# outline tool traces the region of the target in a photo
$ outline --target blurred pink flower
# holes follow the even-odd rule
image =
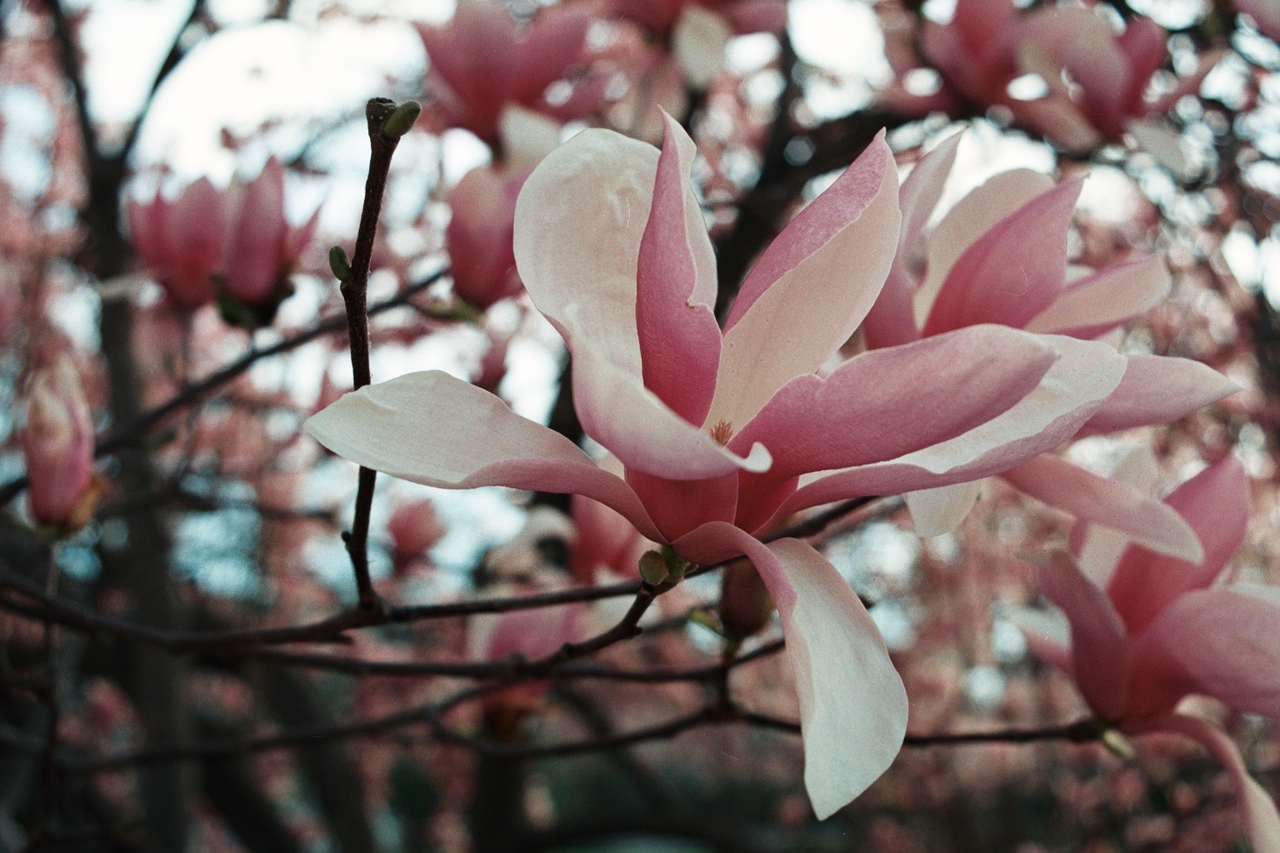
[[[639,577],[639,558],[651,545],[625,517],[606,505],[576,493],[571,499],[571,512],[575,530],[569,562],[570,571],[578,582],[585,585],[595,585],[598,581],[598,573],[602,570],[625,577]]]
[[[158,189],[152,202],[144,204],[130,198],[126,210],[135,251],[145,267],[163,288],[171,301],[182,308],[197,308],[213,299],[213,275],[221,270],[228,214],[223,194],[206,178],[201,178],[186,187],[176,201],[168,202]]]
[[[1014,612],[1036,655],[1070,674],[1097,716],[1132,735],[1166,730],[1199,739],[1224,765],[1238,794],[1252,848],[1259,853],[1280,852],[1280,815],[1270,797],[1246,773],[1242,759],[1226,734],[1206,720],[1174,711],[1181,699],[1191,693],[1212,696],[1237,711],[1280,718],[1280,592],[1273,588],[1212,585],[1244,540],[1249,514],[1249,485],[1243,467],[1230,455],[1181,485],[1165,501],[1184,518],[1203,542],[1205,558],[1196,564],[1156,554],[1108,530],[1079,525],[1071,537],[1076,559],[1061,551],[1036,573],[1045,596],[1063,611],[1069,624],[1069,641],[1033,611]],[[1141,470],[1154,467],[1154,460],[1128,466],[1131,480],[1155,479]]]
[[[875,299],[893,258],[899,227],[896,164],[882,136],[781,234],[748,275],[723,332],[714,318],[715,264],[700,205],[689,183],[695,145],[669,116],[662,150],[608,131],[586,130],[550,154],[527,180],[517,205],[514,248],[522,279],[535,304],[563,335],[571,351],[574,403],[586,434],[612,452],[624,466],[622,478],[601,467],[563,436],[516,415],[494,396],[440,372],[415,373],[347,395],[307,423],[319,442],[353,461],[406,479],[448,489],[493,485],[584,495],[613,508],[650,539],[697,563],[710,564],[745,554],[760,572],[779,610],[800,701],[808,790],[818,816],[826,817],[861,793],[893,761],[906,729],[906,695],[877,629],[845,579],[809,544],[790,538],[763,544],[753,535],[794,512],[850,496],[892,493],[984,477],[1058,444],[1090,416],[1120,380],[1126,360],[1105,344],[1067,340],[1061,349],[1044,337],[989,324],[850,359],[829,374],[818,372],[852,334]],[[1019,404],[1023,408],[1000,428],[962,445],[947,442]]]
[[[447,532],[432,502],[427,499],[410,503],[406,503],[397,508],[387,523],[387,529],[393,544],[393,555],[397,570],[410,560],[423,557]]]
[[[269,318],[278,304],[290,292],[288,276],[315,232],[319,210],[300,228],[290,227],[284,211],[284,169],[278,160],[270,158],[257,178],[246,184],[235,183],[228,190],[220,191],[205,177],[190,184],[173,204],[158,193],[149,205],[130,200],[127,210],[131,233],[138,256],[176,305],[194,309],[213,300],[215,296],[225,296]]]
[[[566,79],[581,62],[586,35],[595,18],[595,3],[567,3],[542,9],[521,32],[502,3],[491,0],[460,0],[452,20],[444,25],[418,28],[430,60],[431,68],[441,83],[433,93],[450,126],[468,129],[489,144],[497,144],[504,111],[514,105],[563,121],[588,115],[601,105],[603,90],[590,83],[576,86],[566,99],[553,104],[546,99],[549,84]]]
[[[1043,335],[1057,347],[1072,347],[1075,341],[1093,339],[1139,316],[1167,296],[1171,280],[1161,258],[1153,256],[1087,273],[1068,281],[1067,236],[1082,180],[1076,179],[1057,184],[1046,175],[1023,169],[999,173],[958,202],[929,233],[925,231],[953,165],[961,135],[957,133],[921,159],[899,191],[903,217],[898,251],[885,285],[862,327],[870,349],[900,345],[974,325],[996,323]],[[1047,453],[1004,471],[1001,476],[1022,491],[1085,519],[1121,529],[1150,548],[1197,562],[1203,556],[1198,540],[1180,517],[1167,506],[1125,484],[1099,477]],[[1233,382],[1201,363],[1173,357],[1130,356],[1124,377],[1102,408],[1080,426],[1085,433],[1109,432],[1172,421],[1239,389]],[[907,496],[920,535],[931,536],[950,531],[964,519],[978,494],[978,481]]]
[[[892,105],[904,109],[945,109],[957,113],[999,105],[1011,111],[1015,121],[1073,150],[1088,150],[1107,140],[1119,140],[1131,121],[1163,113],[1180,97],[1196,88],[1212,62],[1203,62],[1199,73],[1181,81],[1178,89],[1151,103],[1144,98],[1152,76],[1167,61],[1166,32],[1149,19],[1137,15],[1118,33],[1111,22],[1085,6],[1044,5],[1024,14],[1009,0],[959,0],[950,23],[925,22],[921,40],[924,57],[943,76],[944,88],[936,93],[916,97],[899,83],[885,94]],[[906,50],[891,50],[900,79],[906,76],[910,62]]]
[[[27,470],[29,496],[32,514],[37,523],[56,527],[70,533],[84,526],[93,513],[95,493],[93,472],[94,436],[90,410],[78,372],[70,356],[63,353],[52,366],[38,371],[32,379],[28,397],[27,421],[20,437]]]
[[[528,170],[512,171],[480,166],[468,173],[449,194],[452,215],[446,230],[446,242],[449,253],[455,294],[482,311],[501,299],[520,293],[521,285],[515,267],[513,232],[516,200],[528,174]]]
[[[258,177],[233,192],[233,196],[238,195],[238,206],[234,214],[234,226],[228,236],[225,290],[227,296],[245,305],[253,307],[269,306],[271,310],[291,291],[288,279],[298,259],[311,240],[318,222],[319,209],[299,228],[291,228],[285,214],[284,199],[284,168],[274,157],[267,161]]]

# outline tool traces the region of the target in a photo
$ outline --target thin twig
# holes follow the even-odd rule
[[[371,383],[367,305],[367,288],[376,232],[392,158],[400,137],[384,134],[384,127],[397,108],[389,99],[373,98],[366,104],[366,115],[371,151],[363,205],[349,276],[341,283],[341,291],[345,302],[354,388],[359,389]],[[361,610],[377,610],[380,602],[371,580],[368,561],[368,535],[372,503],[376,481],[376,471],[361,466],[358,475],[358,487],[352,528],[343,538],[352,562]]]

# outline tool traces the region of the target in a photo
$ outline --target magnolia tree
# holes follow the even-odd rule
[[[1271,225],[1280,213],[1280,7],[1275,4],[838,0],[471,0],[373,8],[341,3],[31,3],[0,5],[0,385],[6,401],[0,421],[0,851],[932,850],[1280,851],[1280,621],[1275,440],[1280,431],[1280,258]]]

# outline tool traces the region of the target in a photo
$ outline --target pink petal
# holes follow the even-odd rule
[[[700,209],[687,189],[696,149],[693,142],[675,120],[663,112],[665,134],[648,222],[639,249],[636,314],[645,386],[690,424],[702,426],[712,402],[720,359],[721,335],[713,310],[714,257]],[[711,297],[710,302],[691,302],[697,292]]]
[[[1082,428],[1082,433],[1091,434],[1113,432],[1134,427],[1171,422],[1239,390],[1240,386],[1208,366],[1188,359],[1156,356],[1130,356],[1124,377],[1119,386],[1103,406]]]
[[[925,279],[917,294],[916,317],[921,326],[954,264],[971,246],[1002,221],[1036,198],[1052,190],[1056,184],[1049,176],[1026,169],[1015,169],[996,174],[956,203],[932,231],[928,238]]]
[[[732,23],[736,34],[746,34],[764,32],[779,34],[787,25],[787,0],[741,0],[728,5],[724,12]]]
[[[1179,597],[1159,614],[1138,643],[1134,666],[1147,678],[1135,684],[1135,690],[1156,694],[1171,684],[1181,685],[1184,691],[1212,695],[1236,711],[1280,717],[1280,629],[1280,604],[1228,588],[1194,590]]]
[[[1133,654],[1123,621],[1102,590],[1089,581],[1066,552],[1056,551],[1050,555],[1049,565],[1038,567],[1037,578],[1044,595],[1065,613],[1071,625],[1071,652],[1073,677],[1090,706],[1106,720],[1120,720],[1126,711],[1126,693]]]
[[[661,538],[634,492],[617,476],[601,469],[578,447],[559,434],[515,414],[498,397],[437,370],[409,374],[347,394],[305,422],[305,429],[321,444],[352,462],[410,481],[441,488],[466,489],[488,485],[584,495],[614,508],[651,539]]]
[[[1003,414],[962,435],[889,462],[862,466],[824,475],[802,486],[779,507],[775,518],[813,506],[855,496],[893,494],[949,485],[994,475],[1065,442],[1114,389],[1124,371],[1125,359],[1107,344],[1057,336],[1045,337],[1063,355],[1051,368],[1037,388]]]
[[[1069,550],[1075,556],[1081,569],[1092,582],[1105,590],[1131,541],[1127,535],[1114,528],[1090,524],[1082,520],[1073,525],[1069,539]],[[1127,450],[1117,461],[1111,474],[1111,479],[1129,485],[1145,495],[1156,494],[1160,471],[1154,454],[1149,446],[1142,444]],[[1197,538],[1197,547],[1202,549]]]
[[[874,349],[907,343],[920,337],[914,318],[913,298],[916,287],[915,265],[924,263],[921,235],[941,196],[947,177],[951,170],[962,134],[957,133],[946,139],[916,165],[901,186],[899,196],[902,218],[898,248],[890,273],[880,294],[864,321],[862,327],[868,349]]]
[[[1107,268],[1070,284],[1056,301],[1026,324],[1026,331],[1062,334],[1085,338],[1095,338],[1149,310],[1168,295],[1171,280],[1162,257],[1151,256],[1140,260]]]
[[[460,102],[465,114],[453,117],[455,121],[489,142],[495,137],[498,117],[516,84],[517,52],[514,23],[501,3],[490,0],[461,0],[450,23],[442,27],[423,27],[418,30],[430,59],[431,67],[447,85]]]
[[[282,165],[272,157],[258,177],[245,186],[228,262],[227,292],[242,302],[253,304],[269,297],[283,269],[283,251],[288,231],[283,202],[284,178]]]
[[[1083,182],[1078,179],[1065,182],[1034,199],[1003,220],[971,245],[951,268],[933,304],[922,332],[927,336],[978,323],[991,322],[1020,328],[1057,299],[1064,284],[1066,261],[1066,233]]]
[[[982,483],[981,478],[971,481],[935,488],[907,492],[904,497],[917,535],[924,538],[942,535],[953,531],[964,521],[980,494]]]
[[[1108,593],[1133,635],[1139,635],[1164,608],[1187,591],[1209,586],[1243,542],[1249,515],[1250,493],[1247,476],[1235,456],[1228,456],[1183,484],[1164,500],[1187,521],[1203,545],[1205,556],[1203,562],[1193,563],[1154,553],[1137,546],[1131,547],[1122,559],[1109,584]]]
[[[848,361],[825,379],[809,373],[785,384],[729,444],[740,451],[758,441],[770,449],[774,463],[769,475],[781,477],[889,460],[961,435],[1008,410],[1034,390],[1058,358],[1046,339],[998,326],[982,326],[894,348],[866,352]]]
[[[222,268],[227,213],[222,194],[204,177],[188,185],[176,202],[166,209],[164,224],[165,251],[169,259],[168,273],[173,277],[166,289],[174,300],[185,307],[194,307],[208,302],[212,295],[210,274]]]
[[[581,495],[572,495],[570,507],[576,531],[570,558],[570,569],[579,583],[589,585],[594,583],[597,569],[602,566],[624,575],[635,576],[638,571],[638,562],[631,558],[642,538],[631,522],[610,507]]]
[[[513,80],[516,98],[522,103],[531,105],[540,102],[548,85],[565,77],[570,68],[581,59],[587,34],[594,20],[593,11],[589,4],[555,6],[542,9],[524,32],[515,48],[517,72]]]
[[[1019,606],[1001,608],[1000,614],[1019,628],[1025,636],[1030,650],[1036,658],[1066,673],[1071,674],[1070,631],[1069,623],[1058,613],[1052,613],[1041,609]]]
[[[152,202],[142,203],[131,197],[126,203],[126,214],[130,238],[134,246],[135,253],[146,267],[156,269],[166,260],[164,250],[164,218],[166,203],[158,190]]]
[[[517,269],[536,306],[564,336],[572,354],[574,403],[585,432],[616,455],[628,468],[671,479],[697,479],[723,475],[744,467],[762,471],[769,466],[768,454],[761,446],[746,461],[729,453],[698,426],[689,424],[644,387],[636,315],[637,258],[649,214],[659,155],[653,147],[609,131],[588,129],[550,153],[527,180],[517,203],[514,238]]]
[[[674,544],[679,552],[700,561],[718,554],[746,554],[759,572],[781,616],[788,658],[795,673],[805,757],[804,782],[816,815],[823,820],[856,798],[890,766],[899,750],[907,728],[907,695],[876,627],[852,589],[829,562],[807,544],[795,539],[781,539],[766,546],[744,532],[725,523],[712,523]]]
[[[1001,477],[1026,494],[1066,511],[1081,519],[1122,531],[1136,542],[1161,553],[1197,563],[1205,557],[1196,534],[1174,509],[1127,484],[1095,475],[1056,456],[1043,454],[1004,472]]]
[[[515,262],[512,244],[513,223],[516,198],[525,177],[522,173],[510,174],[486,167],[481,167],[468,172],[449,194],[452,215],[445,232],[455,293],[481,310],[518,291],[519,281],[514,272]]]
[[[1141,731],[1168,731],[1182,734],[1201,742],[1225,768],[1239,800],[1245,833],[1254,853],[1280,853],[1280,816],[1275,803],[1263,788],[1249,776],[1236,746],[1220,728],[1206,721],[1184,714],[1169,714],[1142,726]]]
[[[754,416],[777,389],[796,376],[814,372],[851,336],[873,303],[890,268],[899,229],[896,167],[891,153],[881,134],[835,183],[803,210],[768,248],[747,277],[728,318],[722,351],[719,382],[708,423],[744,424]]]

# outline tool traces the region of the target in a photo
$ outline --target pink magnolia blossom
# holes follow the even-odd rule
[[[689,183],[695,145],[669,116],[662,151],[610,131],[586,130],[553,152],[528,178],[517,205],[514,243],[518,269],[535,306],[558,328],[571,350],[574,402],[585,432],[620,460],[623,476],[607,471],[561,435],[515,414],[494,396],[440,372],[415,373],[347,395],[308,421],[307,428],[321,443],[355,462],[410,480],[448,489],[491,485],[584,495],[616,510],[645,536],[702,565],[746,555],[760,573],[777,605],[797,686],[805,751],[805,782],[815,810],[824,819],[863,791],[893,761],[905,732],[907,698],[878,631],[849,585],[814,548],[793,538],[763,544],[754,535],[796,511],[852,496],[892,493],[974,479],[1009,467],[1071,436],[1121,380],[1126,360],[1106,344],[1040,336],[996,325],[979,326],[850,359],[828,374],[819,372],[857,327],[877,295],[892,262],[899,228],[896,163],[882,136],[778,237],[748,276],[723,331],[714,319],[715,264],[700,205]],[[961,443],[949,441],[1003,413],[1002,423]]]
[[[669,39],[671,48],[687,84],[695,89],[705,89],[712,81],[722,66],[725,46],[733,35],[763,32],[779,33],[786,27],[787,11],[785,0],[612,0],[613,14],[639,23],[649,31]]]
[[[318,222],[319,209],[299,228],[291,227],[285,214],[284,199],[284,168],[274,157],[269,159],[258,176],[238,191],[239,203],[227,248],[225,291],[227,296],[245,305],[254,307],[269,306],[271,310],[291,291],[288,279],[298,259],[311,240]]]
[[[449,253],[455,294],[483,311],[501,299],[517,294],[522,287],[514,265],[513,233],[516,199],[529,172],[479,167],[468,173],[449,194],[452,216],[446,230],[446,241]]]
[[[592,585],[598,582],[598,575],[601,570],[626,577],[639,577],[639,558],[651,545],[624,516],[602,503],[580,495],[573,495],[571,499],[571,513],[575,530],[569,562],[570,571],[578,582],[585,585]]]
[[[1048,336],[1093,339],[1140,315],[1166,297],[1171,283],[1161,258],[1148,257],[1096,271],[1068,281],[1067,234],[1082,181],[1077,179],[1055,184],[1049,176],[1023,169],[999,173],[956,204],[929,234],[925,230],[953,164],[961,135],[954,135],[921,160],[900,189],[903,218],[898,251],[884,288],[862,327],[869,348],[896,346],[978,324],[997,323]],[[1128,485],[1094,475],[1047,453],[1004,471],[1000,476],[1024,492],[1084,519],[1120,528],[1146,546],[1196,562],[1202,558],[1199,541],[1175,511]],[[1087,433],[1109,432],[1174,420],[1239,389],[1234,383],[1201,363],[1172,357],[1130,356],[1124,377],[1104,406],[1080,426]],[[978,494],[978,481],[907,496],[920,535],[945,533],[963,521]]]
[[[176,201],[170,202],[158,190],[152,201],[144,204],[132,199],[128,203],[126,209],[130,232],[138,257],[163,288],[171,302],[183,308],[192,309],[210,302],[213,297],[213,275],[221,270],[228,214],[223,194],[206,178],[201,178],[186,187]]]
[[[1212,696],[1236,711],[1280,717],[1280,595],[1272,588],[1213,586],[1214,582],[1244,539],[1249,513],[1249,481],[1238,461],[1230,455],[1177,488],[1165,501],[1190,524],[1204,545],[1204,560],[1193,563],[1152,552],[1107,529],[1079,525],[1072,537],[1076,560],[1060,551],[1037,574],[1045,596],[1062,610],[1069,624],[1069,640],[1034,610],[1014,613],[1038,656],[1070,674],[1093,711],[1126,733],[1175,732],[1200,740],[1225,766],[1241,803],[1246,831],[1255,853],[1280,852],[1280,815],[1270,797],[1247,774],[1240,756],[1226,734],[1208,721],[1174,710],[1188,693]],[[1131,459],[1122,474],[1134,481],[1154,482],[1154,460],[1149,456]]]
[[[493,0],[460,0],[451,22],[442,26],[420,27],[419,32],[440,83],[434,96],[450,126],[466,128],[491,145],[499,140],[501,124],[508,107],[516,106],[563,121],[587,115],[599,107],[603,93],[596,85],[579,85],[567,99],[554,105],[546,99],[548,86],[569,76],[582,59],[586,35],[595,18],[594,3],[568,3],[541,10],[527,27],[520,31],[502,4]]]
[[[281,163],[272,157],[255,180],[220,192],[206,177],[191,183],[175,202],[170,203],[159,193],[146,205],[131,200],[127,209],[131,233],[138,255],[175,304],[185,308],[198,308],[220,294],[268,316],[289,292],[288,276],[312,237],[318,221],[319,210],[300,228],[290,227],[284,211],[284,171]]]
[[[902,108],[964,110],[963,104],[985,108],[996,104],[1011,111],[1016,122],[1046,135],[1070,149],[1085,151],[1107,140],[1118,140],[1132,121],[1164,112],[1180,97],[1198,86],[1203,73],[1184,80],[1177,90],[1152,103],[1144,98],[1152,75],[1166,63],[1166,33],[1148,18],[1135,17],[1118,34],[1109,21],[1084,6],[1046,5],[1024,14],[1009,0],[958,0],[953,18],[948,24],[926,22],[921,40],[924,56],[943,77],[943,91],[916,99],[903,89],[890,90],[889,100]],[[902,66],[903,51],[892,52]]]
[[[32,515],[39,524],[55,526],[69,532],[84,527],[93,511],[94,487],[93,481],[94,435],[89,407],[78,372],[70,357],[64,353],[53,366],[38,371],[32,379],[28,399],[27,421],[20,437],[27,470]]]

